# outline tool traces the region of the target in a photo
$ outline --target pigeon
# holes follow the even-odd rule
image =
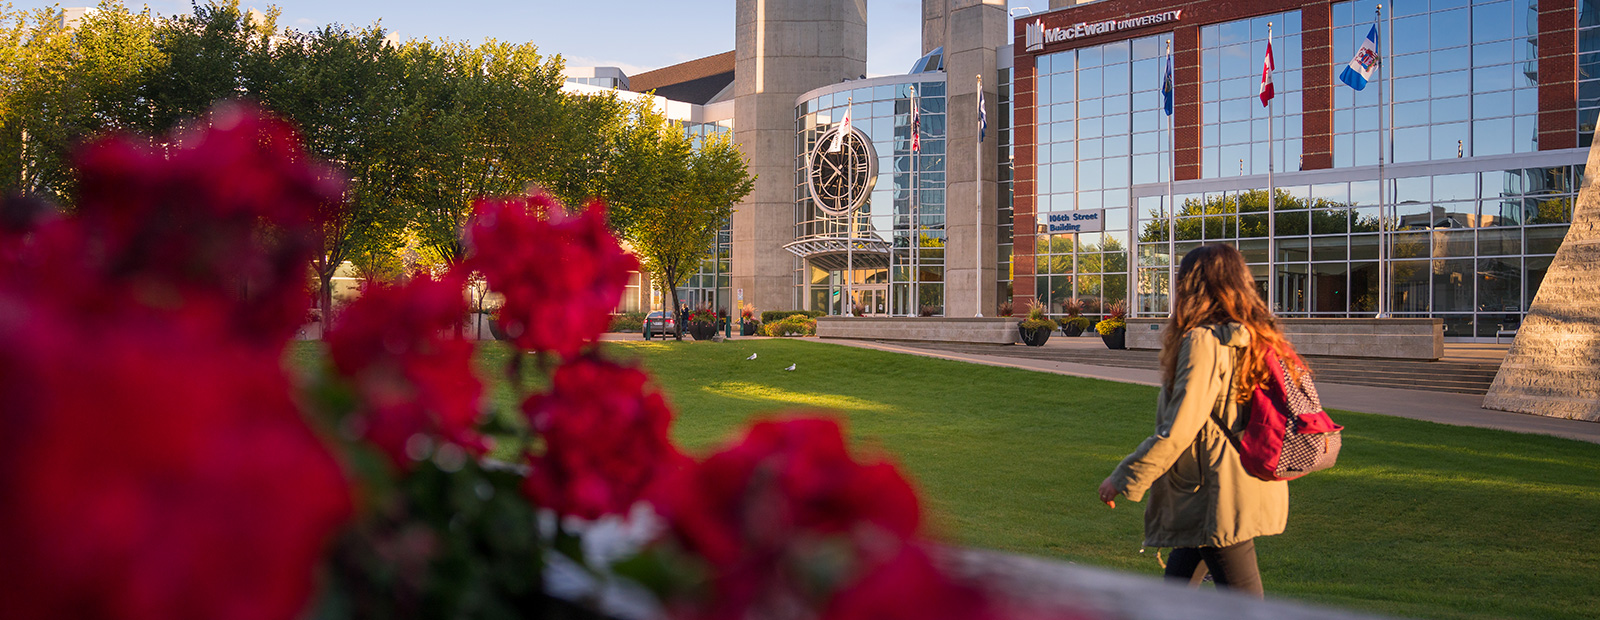
[[[788,371],[793,371],[797,368],[795,364],[791,364],[791,365],[783,370]]]
[[[757,359],[758,355],[756,353],[753,353],[745,359],[748,361]]]

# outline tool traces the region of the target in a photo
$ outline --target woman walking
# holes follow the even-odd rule
[[[1248,399],[1253,389],[1270,378],[1264,359],[1269,350],[1288,363],[1297,377],[1303,365],[1260,297],[1242,255],[1230,245],[1205,245],[1185,255],[1179,267],[1173,310],[1167,323],[1160,359],[1162,374],[1155,433],[1123,460],[1099,488],[1100,500],[1112,506],[1118,493],[1138,502],[1149,492],[1145,515],[1145,546],[1173,548],[1165,568],[1166,577],[1198,585],[1209,570],[1218,586],[1259,597],[1263,593],[1253,541],[1256,537],[1282,533],[1288,514],[1288,483],[1263,481],[1246,472],[1230,436],[1238,436],[1248,424]]]

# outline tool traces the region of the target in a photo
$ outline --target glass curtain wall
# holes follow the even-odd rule
[[[1129,189],[1134,184],[1165,182],[1171,170],[1169,144],[1160,92],[1165,50],[1171,34],[1162,34],[1041,56],[1036,59],[1038,190],[1039,222],[1049,213],[1104,208],[1102,232],[1051,234],[1042,226],[1036,231],[1035,296],[1054,316],[1065,312],[1063,304],[1077,298],[1088,315],[1100,314],[1127,298],[1130,233],[1138,226]]]
[[[1537,151],[1538,62],[1537,5],[1533,0],[1435,0],[1431,3],[1395,2],[1392,40],[1393,56],[1385,89],[1392,90],[1393,163],[1402,163]],[[1334,162],[1336,167],[1376,165],[1379,153],[1379,100],[1376,87],[1357,92],[1335,81],[1334,98]],[[1332,4],[1333,58],[1348,60],[1359,47],[1373,24],[1376,1],[1362,0]],[[1388,38],[1386,21],[1377,27]]]
[[[1590,146],[1596,127],[1597,117],[1600,117],[1600,0],[1579,0],[1578,61],[1578,145],[1584,147]]]
[[[848,237],[849,218],[828,216],[812,203],[805,183],[807,155],[815,146],[820,135],[843,120],[848,103],[853,126],[862,130],[873,142],[879,156],[879,177],[869,201],[856,214],[856,236],[875,237],[892,245],[888,268],[857,269],[854,278],[857,302],[867,307],[868,313],[898,316],[943,315],[945,288],[945,154],[946,92],[942,74],[905,75],[903,83],[882,83],[829,93],[801,102],[797,108],[796,173],[796,239]],[[843,271],[823,269],[803,262],[795,283],[805,307],[838,315],[846,312]],[[911,111],[913,86],[920,111],[920,154],[911,154]]]
[[[1301,20],[1299,10],[1201,27],[1202,95],[1202,178],[1267,175],[1270,149],[1274,170],[1280,172],[1300,170],[1302,112]],[[1275,96],[1269,109],[1259,101],[1262,68],[1271,24]]]
[[[998,180],[996,241],[997,249],[997,300],[1003,303],[1013,298],[1012,284],[1014,277],[1014,186],[1013,181],[1014,165],[1013,130],[1014,124],[1013,101],[1013,69],[1003,67],[999,70],[998,91]]]

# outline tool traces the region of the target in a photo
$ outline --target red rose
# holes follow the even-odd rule
[[[597,339],[609,326],[610,314],[621,300],[630,272],[639,268],[636,259],[624,252],[606,226],[604,203],[593,201],[580,213],[571,216],[550,196],[542,194],[527,197],[480,200],[475,206],[475,218],[467,233],[473,251],[466,266],[484,274],[491,289],[505,295],[499,320],[512,341],[522,349],[553,352],[569,358]]]
[[[712,596],[709,605],[686,603],[678,614],[703,618],[743,618],[751,609],[778,608],[800,603],[812,605],[865,569],[895,555],[917,531],[921,520],[916,496],[909,483],[888,463],[860,464],[849,455],[838,423],[823,418],[757,422],[742,440],[675,477],[656,502],[677,546],[704,559],[710,565]]]
[[[406,453],[406,443],[415,435],[434,435],[481,453],[484,443],[475,428],[480,412],[481,383],[472,370],[472,345],[465,340],[446,338],[444,333],[455,326],[467,309],[460,277],[447,277],[440,281],[420,276],[401,286],[373,286],[347,308],[328,338],[331,357],[338,372],[351,380],[359,397],[358,428],[403,469],[412,461]]]
[[[625,514],[637,502],[644,498],[665,474],[678,466],[682,459],[667,436],[672,414],[659,392],[647,389],[647,376],[639,370],[583,356],[566,363],[555,371],[549,393],[532,395],[522,406],[532,427],[544,442],[543,453],[532,455],[525,491],[536,503],[562,514],[594,519],[607,514]]]
[[[293,403],[276,353],[222,339],[209,319],[161,321],[102,318],[93,324],[56,315],[46,306],[17,303],[24,295],[0,287],[0,304],[11,309],[0,318],[0,391],[9,401],[0,417],[0,549],[6,549],[0,568],[0,593],[8,618],[287,620],[301,616],[312,590],[314,571],[327,542],[349,513],[348,491],[337,463],[305,424]]]

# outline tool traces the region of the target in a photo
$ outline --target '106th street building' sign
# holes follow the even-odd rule
[[[1107,34],[1124,30],[1177,21],[1181,19],[1182,9],[1150,14],[1127,19],[1096,22],[1082,22],[1069,27],[1059,27],[1045,28],[1041,19],[1025,26],[1025,51],[1039,51],[1046,45],[1091,36]]]

